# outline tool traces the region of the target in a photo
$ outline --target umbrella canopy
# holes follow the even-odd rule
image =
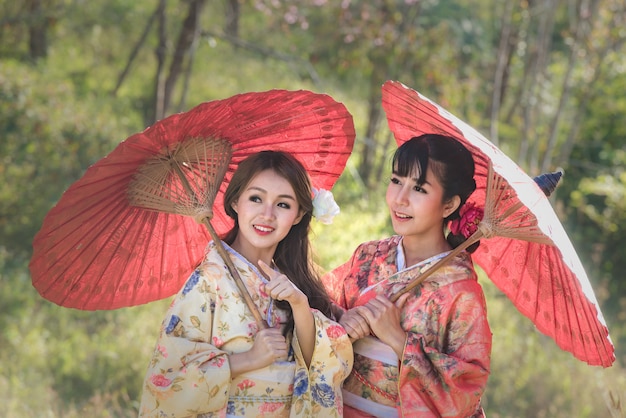
[[[184,113],[172,115],[121,142],[111,153],[91,166],[79,180],[72,184],[46,216],[33,242],[33,255],[29,266],[33,285],[44,298],[62,306],[86,310],[114,309],[142,304],[168,297],[176,293],[203,257],[210,235],[200,221],[209,217],[218,235],[227,232],[234,223],[224,213],[222,195],[239,162],[254,153],[264,150],[286,151],[294,155],[308,171],[314,188],[330,190],[342,172],[353,147],[355,132],[352,118],[345,106],[326,95],[305,91],[271,90],[236,95],[230,98],[203,103]],[[140,177],[160,178],[160,187],[166,186],[153,208],[147,203],[140,207],[135,202],[138,192],[136,185]],[[198,181],[181,181],[179,176],[169,176],[174,169],[191,173]],[[173,168],[163,171],[163,162]],[[168,209],[164,204],[165,200],[172,204]]]
[[[421,94],[396,81],[387,81],[382,88],[382,104],[387,116],[389,127],[399,145],[413,137],[426,133],[439,133],[457,138],[472,152],[475,162],[477,188],[468,201],[485,208],[485,218],[490,220],[490,225],[484,225],[475,235],[486,238],[473,255],[473,259],[496,285],[513,303],[519,311],[533,321],[539,330],[554,339],[560,348],[571,353],[577,358],[592,365],[610,366],[616,358],[604,319],[585,271],[563,227],[545,194],[533,179],[499,149],[476,130]]]

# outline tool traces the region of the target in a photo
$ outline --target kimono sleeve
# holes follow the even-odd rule
[[[471,280],[467,280],[458,285],[454,285],[453,290],[445,297],[449,300],[440,300],[435,304],[440,311],[427,313],[432,317],[438,318],[427,328],[444,330],[433,342],[420,332],[409,332],[400,367],[399,378],[401,402],[405,411],[418,411],[425,414],[419,416],[440,416],[449,417],[471,416],[475,414],[480,404],[480,399],[486,387],[489,373],[492,335],[487,321],[485,300],[479,284]],[[422,409],[424,405],[428,407],[429,412]]]
[[[345,287],[345,283],[354,266],[361,247],[359,246],[348,261],[324,275],[321,280],[332,302],[344,310],[348,308]]]
[[[145,377],[140,412],[140,417],[165,416],[180,417],[220,410],[227,405],[230,383],[230,371],[228,359],[225,352],[218,349],[211,343],[212,335],[212,300],[215,296],[215,292],[200,270],[196,270],[191,276],[172,304],[162,325],[160,335]]]
[[[290,417],[310,417],[316,415],[322,417],[341,417],[343,409],[342,384],[352,370],[354,356],[351,342],[345,330],[338,324],[316,310],[312,310],[314,316],[316,337],[313,355],[309,369],[306,366],[297,339],[294,333],[293,343],[296,360],[296,372],[293,389],[293,399]]]

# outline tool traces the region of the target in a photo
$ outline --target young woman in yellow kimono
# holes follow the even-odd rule
[[[487,318],[484,296],[476,275],[469,252],[464,251],[429,277],[420,285],[400,297],[394,305],[388,297],[405,286],[408,281],[430,267],[473,233],[480,218],[480,211],[466,202],[475,188],[473,159],[468,150],[453,138],[430,134],[414,138],[401,145],[394,155],[390,182],[387,189],[386,200],[396,235],[386,239],[364,243],[358,247],[349,261],[324,277],[323,281],[335,303],[345,310],[340,320],[354,342],[355,359],[353,371],[344,384],[344,417],[483,417],[480,401],[488,380],[492,337]],[[450,234],[444,235],[448,221],[452,221]],[[478,243],[469,247],[468,251],[474,251]]]
[[[300,416],[341,417],[343,409],[341,385],[350,372],[353,360],[352,346],[343,328],[331,319],[331,303],[310,262],[308,234],[313,208],[311,186],[305,168],[292,156],[284,152],[265,151],[253,155],[240,163],[224,195],[225,212],[235,220],[235,226],[223,240],[229,255],[261,313],[267,317],[270,328],[260,330],[212,241],[204,260],[191,276],[175,298],[163,322],[157,344],[145,378],[140,409],[140,417],[277,417]]]

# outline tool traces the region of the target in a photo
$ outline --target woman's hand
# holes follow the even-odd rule
[[[348,310],[343,313],[339,321],[339,324],[344,327],[348,335],[352,341],[362,338],[371,334],[371,328],[365,317],[360,313],[365,307],[357,307]]]
[[[287,360],[288,352],[288,345],[279,328],[268,328],[259,330],[255,337],[253,345],[249,351],[241,353],[233,353],[228,356],[231,370],[231,379],[240,374],[265,367],[277,361]]]
[[[274,270],[261,260],[259,260],[258,264],[263,273],[268,277],[269,281],[265,286],[265,292],[272,298],[276,300],[285,300],[294,308],[306,304],[307,310],[309,306],[307,296],[291,282],[287,276]]]
[[[378,295],[361,308],[360,314],[367,322],[373,334],[380,340],[394,349],[399,358],[401,358],[406,340],[406,333],[401,325],[401,310],[410,294],[405,292],[395,303],[391,302],[388,298],[382,295]]]
[[[265,292],[274,299],[286,301],[291,305],[295,327],[295,332],[297,336],[304,361],[309,367],[313,355],[315,343],[315,327],[314,318],[309,305],[307,296],[287,278],[287,276],[273,270],[263,261],[259,260],[258,265],[268,278],[270,282],[265,285]]]
[[[288,355],[288,344],[285,338],[282,334],[280,328],[269,328],[260,330],[255,336],[254,342],[253,346],[249,352],[253,357],[258,360],[261,365],[258,368],[263,367],[273,363],[273,362],[286,360]]]

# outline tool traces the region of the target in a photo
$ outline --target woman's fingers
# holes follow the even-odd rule
[[[374,314],[387,309],[394,305],[389,299],[382,295],[377,295],[375,298],[370,300],[365,306],[366,308],[370,309]]]
[[[288,302],[293,306],[295,304],[301,304],[308,301],[307,297],[295,286],[287,276],[274,270],[261,260],[259,260],[258,264],[261,269],[266,275],[269,281],[265,286],[265,292],[272,298],[278,300],[284,300]]]
[[[346,330],[346,331],[351,338],[356,339],[364,337],[370,334],[370,328],[366,319],[362,314],[363,307],[358,307],[347,311],[342,316],[339,322]]]
[[[279,300],[288,300],[292,297],[297,294],[296,288],[289,280],[285,275],[280,275],[275,278],[267,284],[265,288],[267,293],[274,299]]]
[[[258,260],[258,265],[262,272],[263,273],[265,274],[267,278],[271,281],[279,275],[280,275],[280,273],[271,268],[271,267],[261,260]]]
[[[288,343],[278,328],[270,328],[261,330],[256,334],[253,349],[257,349],[258,355],[263,356],[271,361],[283,360],[287,359],[288,351]]]
[[[399,297],[396,301],[395,304],[396,308],[401,309],[402,309],[408,299],[410,295],[410,293],[405,293]]]
[[[368,302],[364,307],[363,315],[367,320],[372,333],[383,341],[390,335],[404,333],[401,323],[401,310],[410,294],[404,294],[394,303],[384,296],[380,295]]]

